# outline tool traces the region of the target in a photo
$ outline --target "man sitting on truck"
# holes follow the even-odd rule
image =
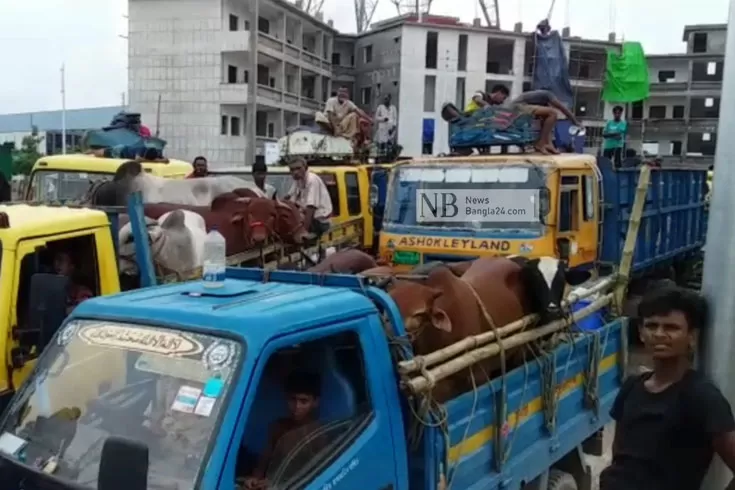
[[[269,199],[276,199],[277,192],[275,188],[266,182],[267,170],[268,172],[267,165],[262,161],[256,161],[252,166],[251,171],[252,177],[255,184]]]
[[[307,230],[318,235],[323,234],[329,227],[328,220],[332,213],[332,202],[325,183],[319,176],[308,170],[306,161],[302,158],[296,158],[288,164],[293,181],[285,199],[293,201],[303,209],[304,215],[304,224]]]
[[[699,489],[715,451],[731,470],[735,470],[735,420],[729,403],[717,387],[692,368],[691,363],[699,334],[707,321],[708,307],[704,298],[690,290],[668,287],[652,291],[644,297],[638,308],[641,320],[640,337],[653,360],[653,371],[630,377],[624,382],[612,406],[611,414],[616,423],[612,463],[600,476],[600,490],[660,490],[668,489],[695,490]],[[735,479],[726,488],[735,490]]]
[[[318,374],[307,372],[295,371],[288,376],[285,383],[285,391],[288,397],[289,416],[275,421],[270,427],[268,440],[264,451],[260,456],[253,474],[244,480],[244,489],[257,489],[266,488],[268,482],[264,479],[268,471],[274,469],[288,456],[291,449],[318,429],[317,413],[321,391],[321,379]],[[318,441],[309,443],[320,445]]]

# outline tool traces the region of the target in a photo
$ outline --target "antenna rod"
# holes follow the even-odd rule
[[[62,130],[61,128],[62,136],[62,155],[67,153],[66,133],[67,135],[66,118],[66,102],[65,97],[66,93],[65,88],[65,66],[66,65],[62,64],[60,72],[61,78],[61,99],[62,105],[61,122]]]

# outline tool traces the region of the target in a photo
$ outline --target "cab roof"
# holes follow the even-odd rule
[[[596,159],[595,155],[570,153],[555,155],[545,155],[536,153],[534,154],[512,154],[480,155],[463,157],[459,156],[442,157],[420,158],[412,160],[407,163],[412,164],[445,165],[454,163],[457,164],[479,164],[498,165],[511,163],[524,163],[549,164],[556,168],[579,169],[588,168],[591,166],[596,166]]]
[[[377,312],[375,305],[365,294],[346,287],[332,287],[320,286],[303,281],[299,283],[271,282],[230,278],[234,275],[245,275],[263,272],[251,269],[228,269],[228,279],[222,288],[208,289],[199,281],[167,285],[90,299],[79,305],[74,311],[74,316],[103,318],[147,325],[163,324],[163,326],[190,328],[202,331],[220,332],[244,339],[250,348],[263,344],[269,339],[288,333],[320,325],[326,325]],[[317,276],[313,274],[287,271],[289,275]]]
[[[333,171],[351,171],[364,165],[354,164],[356,165],[309,165],[309,169],[316,172]],[[245,174],[249,175],[252,173],[249,167],[238,166],[236,167],[221,167],[210,169],[210,173],[219,174]],[[279,174],[284,173],[290,173],[287,165],[272,165],[268,167],[268,173],[275,173]],[[394,162],[396,163],[378,164],[366,164],[363,166],[374,166],[378,167],[389,168],[400,162]]]
[[[109,225],[109,220],[105,212],[98,210],[86,208],[73,208],[62,206],[54,206],[19,204],[2,204],[0,208],[0,213],[5,213],[9,219],[10,228],[0,228],[0,239],[3,243],[3,247],[7,249],[14,248],[18,241],[25,238],[40,236],[55,235],[86,228],[92,228]]]
[[[66,155],[56,155],[43,157],[38,160],[34,166],[34,171],[43,169],[73,171],[93,173],[105,173],[114,174],[120,165],[129,159],[110,159],[97,157],[93,155],[81,154],[68,154]],[[148,172],[152,172],[154,168],[158,171],[166,171],[166,173],[191,173],[193,169],[192,165],[187,162],[178,160],[170,159],[168,163],[154,162],[142,162],[143,168]]]

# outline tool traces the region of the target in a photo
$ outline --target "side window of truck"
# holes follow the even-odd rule
[[[348,211],[350,216],[359,216],[361,212],[361,200],[358,176],[357,172],[346,172],[345,175],[347,202]]]
[[[66,299],[68,315],[76,305],[87,299],[100,294],[99,273],[94,234],[46,242],[46,246],[32,253],[27,254],[21,259],[19,285],[17,293],[17,325],[21,347],[30,348],[36,345],[41,351],[53,332],[30,332],[28,319],[34,306],[30,300],[30,288],[32,276],[37,273],[63,274],[69,277],[69,287]],[[49,328],[58,328],[58,324]]]
[[[585,221],[592,221],[595,216],[595,211],[594,190],[595,180],[592,175],[585,175],[583,178],[582,185],[584,198],[583,207],[583,216]]]
[[[349,444],[362,433],[372,419],[373,409],[366,379],[364,356],[358,335],[353,331],[347,331],[324,338],[283,348],[272,354],[268,360],[258,385],[254,402],[250,409],[238,458],[237,478],[254,477],[267,480],[271,488],[305,488],[313,478],[336,459]]]
[[[337,180],[335,174],[330,172],[318,173],[320,178],[325,182],[332,204],[333,211],[331,216],[339,216],[341,212],[339,200],[339,193],[338,189]]]
[[[579,229],[579,176],[562,176],[561,180],[559,200],[559,207],[558,232],[562,233],[576,231]]]

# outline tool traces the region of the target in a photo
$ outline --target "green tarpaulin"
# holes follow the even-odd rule
[[[641,44],[636,42],[624,42],[619,55],[613,50],[608,51],[606,73],[602,98],[607,102],[627,103],[640,101],[649,97],[650,85],[648,74],[648,67]]]

